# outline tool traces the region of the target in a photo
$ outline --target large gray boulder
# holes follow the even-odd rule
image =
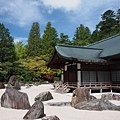
[[[45,116],[44,111],[44,106],[42,102],[40,101],[36,101],[29,110],[23,118],[24,119],[37,119],[41,118]]]
[[[85,101],[89,102],[88,101],[96,99],[94,96],[90,96],[89,90],[84,88],[78,88],[80,89],[75,89],[73,92],[73,94],[71,102],[71,106],[74,107],[77,103]]]
[[[94,100],[87,102],[88,101],[81,102],[77,104],[74,106],[76,109],[85,110],[100,110],[98,111],[107,110],[119,110],[120,112],[120,106],[117,106],[113,104],[106,99],[94,99]]]
[[[12,88],[18,90],[22,89],[21,88],[21,87],[18,80],[17,81],[17,77],[14,75],[12,75],[9,80],[8,83],[7,88]]]
[[[7,88],[6,90],[1,97],[1,107],[9,108],[18,109],[29,109],[30,107],[30,106],[27,94],[25,93],[19,92],[19,91],[12,88]]]
[[[35,97],[35,101],[39,100],[42,101],[47,101],[53,99],[53,98],[52,94],[48,91],[44,91],[46,92],[43,92],[39,94]]]
[[[55,115],[51,116],[47,116],[42,118],[41,120],[61,120]]]

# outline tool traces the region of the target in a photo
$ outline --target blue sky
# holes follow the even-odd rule
[[[115,11],[116,12],[120,7],[120,0],[0,0],[0,23],[4,24],[6,28],[8,28],[11,34],[14,38],[15,42],[19,40],[22,40],[25,44],[28,38],[29,32],[33,22],[39,22],[41,35],[41,37],[43,33],[47,22],[50,21],[52,22],[52,26],[56,28],[59,36],[60,33],[64,33],[66,34],[72,39],[76,29],[80,24],[82,24],[87,27],[89,27],[92,32],[95,28],[96,24],[101,20],[101,16],[105,11],[110,9]]]

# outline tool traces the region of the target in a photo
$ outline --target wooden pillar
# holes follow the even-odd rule
[[[64,76],[63,71],[62,69],[61,80],[64,81]]]
[[[77,82],[77,87],[79,88],[81,84],[81,64],[79,63],[77,63],[77,80],[78,84]]]
[[[90,88],[89,92],[91,95],[92,91],[91,93],[92,90]]]
[[[68,76],[67,69],[67,65],[64,66],[64,71],[63,76],[64,82],[68,82]]]
[[[79,90],[80,86],[80,82],[77,82],[77,87]]]
[[[100,93],[102,93],[102,88],[100,88]]]
[[[67,66],[66,64],[64,69],[65,69],[66,72],[67,70]]]

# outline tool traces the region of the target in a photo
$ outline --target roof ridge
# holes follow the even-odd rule
[[[82,46],[74,45],[62,44],[56,44],[56,46],[60,46],[67,47],[80,47]]]
[[[104,49],[96,48],[91,48],[84,46],[80,46],[72,45],[62,44],[58,44],[54,47],[60,46],[67,47],[77,48],[88,49],[98,50],[102,50]]]
[[[120,34],[117,34],[109,37],[96,42],[88,45],[85,47],[91,47],[89,46],[95,45],[102,42],[109,40],[118,36],[120,36]]]

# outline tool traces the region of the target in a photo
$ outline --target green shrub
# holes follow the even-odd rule
[[[54,77],[54,81],[59,81],[60,79],[60,77]]]

